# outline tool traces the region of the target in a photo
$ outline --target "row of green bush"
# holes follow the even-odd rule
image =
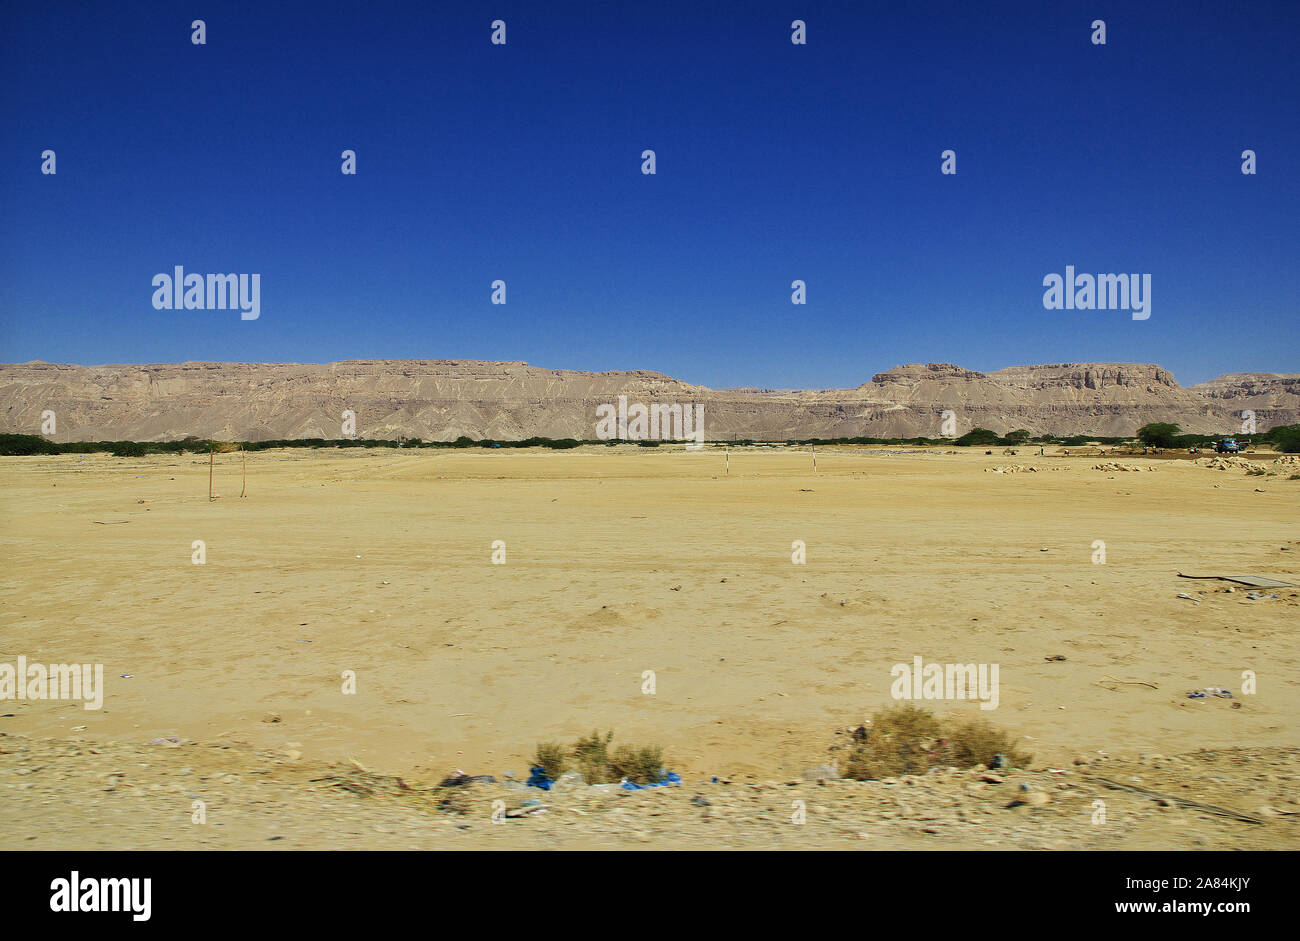
[[[959,446],[993,446],[1014,447],[1038,444],[1071,447],[1076,447],[1090,442],[1102,444],[1119,444],[1133,440],[1131,436],[1112,436],[1080,435],[1061,437],[1049,434],[1035,435],[1023,428],[1003,435],[988,429],[975,428],[958,438],[932,438],[928,437],[896,438],[858,437],[828,439],[814,438],[791,442],[806,445],[902,445],[926,447]]]
[[[1091,443],[1118,445],[1136,441],[1146,447],[1181,449],[1212,446],[1221,435],[1184,434],[1175,423],[1151,423],[1138,430],[1137,437],[1076,435],[1065,437],[1034,435],[1023,429],[1003,435],[978,427],[955,439],[918,437],[910,438],[853,437],[828,439],[812,438],[789,442],[800,445],[985,446],[1016,446],[1043,445],[1078,447]],[[320,438],[278,439],[240,443],[243,450],[254,451],[282,448],[528,448],[570,449],[585,445],[614,445],[634,443],[620,440],[602,441],[537,437],[514,440],[474,439],[463,435],[452,442],[405,439],[328,439]],[[0,434],[0,455],[64,454],[101,452],[121,456],[141,456],[153,454],[205,453],[220,443],[194,437],[162,442],[109,441],[56,443],[37,435]],[[1283,453],[1300,453],[1300,425],[1286,425],[1250,437],[1252,442],[1269,444]],[[714,443],[745,447],[756,443],[751,439]],[[660,441],[636,441],[641,447],[658,447]]]
[[[117,456],[140,456],[151,454],[205,453],[224,443],[191,437],[176,441],[150,442],[108,441],[56,443],[37,435],[0,434],[0,455],[62,454],[107,452]],[[586,442],[575,439],[554,439],[537,437],[511,441],[478,440],[462,437],[453,442],[425,442],[418,438],[401,440],[377,439],[325,439],[321,438],[279,439],[237,443],[247,452],[283,448],[457,448],[478,447],[571,449],[586,443],[618,443],[614,442]]]
[[[1211,447],[1224,436],[1218,435],[1184,434],[1176,423],[1150,423],[1138,429],[1137,440],[1147,447],[1182,449],[1194,447]],[[1263,433],[1243,436],[1253,443],[1266,443],[1282,453],[1300,453],[1300,424],[1275,427]]]

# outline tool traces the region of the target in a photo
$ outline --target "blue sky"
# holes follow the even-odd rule
[[[1086,361],[1160,362],[1186,385],[1229,371],[1300,371],[1300,55],[1300,2],[1260,2],[750,3],[66,3],[6,4],[0,23],[0,360],[99,363],[184,361],[320,362],[369,357],[522,360],[545,367],[599,370],[643,367],[709,386],[849,387],[901,362],[945,361],[984,371],[1017,364]],[[260,273],[261,317],[247,322],[231,311],[154,310],[152,277],[179,264],[189,272]],[[1069,265],[1081,272],[1151,273],[1151,319],[1135,322],[1126,311],[1044,310],[1042,278]],[[507,45],[490,44],[491,20],[506,20]],[[793,19],[807,22],[807,46],[790,44]],[[940,152],[957,152],[957,175],[940,174]],[[792,280],[807,282],[808,304],[790,304]],[[357,175],[340,173],[342,150],[357,151]],[[206,20],[207,45],[191,44],[192,19]],[[489,303],[494,279],[507,281],[507,304]],[[1259,173],[1242,175],[1240,153],[1255,150]],[[43,150],[57,152],[57,174],[40,174]],[[656,150],[657,174],[641,174],[643,149]],[[1090,43],[1095,18],[1106,20],[1107,45]]]

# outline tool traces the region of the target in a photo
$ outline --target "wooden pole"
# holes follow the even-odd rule
[[[210,463],[209,486],[209,501],[212,502],[213,496],[213,457],[214,453],[213,446],[210,442]]]
[[[244,498],[246,495],[246,453],[241,444],[241,451],[243,458],[243,473],[240,498]]]
[[[724,447],[724,455],[726,471],[726,475],[729,475],[729,448]]]
[[[817,472],[817,468],[815,452],[815,445],[812,445],[812,461],[814,473],[815,475]]]

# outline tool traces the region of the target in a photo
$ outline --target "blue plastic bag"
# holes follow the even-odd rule
[[[621,785],[621,788],[627,790],[636,790],[673,785],[680,785],[682,782],[680,775],[670,772],[662,772],[664,776],[659,782],[643,785],[636,784],[632,782],[624,780]]]

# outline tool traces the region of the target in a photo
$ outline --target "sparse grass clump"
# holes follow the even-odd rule
[[[542,743],[537,746],[534,763],[542,768],[549,780],[555,780],[568,769],[577,770],[588,784],[617,783],[625,779],[633,783],[644,785],[660,782],[664,775],[664,761],[661,746],[637,748],[627,745],[620,745],[610,753],[613,731],[602,734],[594,730],[590,736],[582,737],[567,749],[558,743]]]
[[[603,736],[597,731],[593,731],[592,736],[580,738],[571,749],[578,770],[589,784],[600,783],[607,783],[606,770],[609,764],[608,748],[613,736],[612,730]]]
[[[568,757],[566,749],[558,743],[538,743],[535,754],[534,764],[541,767],[546,775],[551,780],[556,780],[568,770]]]
[[[904,704],[877,712],[869,723],[854,732],[854,742],[844,769],[844,776],[861,780],[900,776],[906,774],[923,774],[934,765],[932,751],[936,742],[941,738],[939,722],[931,712],[909,704]]]
[[[843,772],[845,777],[864,780],[924,774],[934,768],[992,766],[996,757],[1001,756],[1000,763],[1013,767],[1024,767],[1033,756],[1016,750],[1016,742],[982,718],[943,722],[930,711],[911,704],[902,704],[876,712],[868,723],[855,730]]]
[[[1031,754],[1020,752],[1016,747],[1016,741],[982,717],[953,723],[949,728],[947,738],[948,757],[944,764],[954,767],[963,768],[981,765],[992,767],[995,758],[1001,755],[1007,767],[1025,767],[1032,758]]]
[[[660,781],[664,767],[661,746],[652,746],[638,749],[627,745],[620,745],[610,757],[608,766],[612,780],[620,780],[624,778],[633,783],[644,785]]]

